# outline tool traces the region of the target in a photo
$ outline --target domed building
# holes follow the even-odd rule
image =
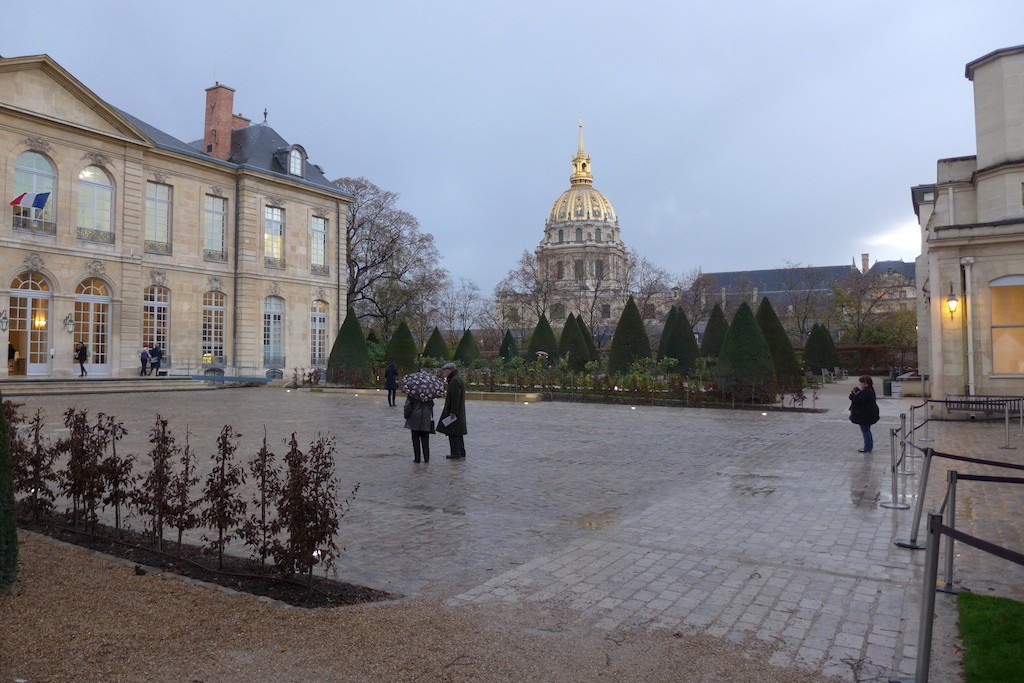
[[[585,152],[581,122],[579,129],[578,151],[572,161],[573,171],[569,179],[570,185],[553,204],[545,224],[544,237],[535,251],[543,280],[552,283],[552,296],[548,314],[555,325],[568,314],[581,315],[592,328],[603,323],[614,324],[624,303],[627,257],[627,251],[621,240],[618,218],[612,204],[593,184],[590,156]]]

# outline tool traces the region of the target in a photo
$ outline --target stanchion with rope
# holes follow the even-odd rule
[[[901,422],[900,431],[900,442],[901,450],[899,462],[900,465],[899,474],[905,476],[912,476],[916,474],[913,468],[912,463],[907,465],[907,441],[906,414],[901,412],[900,417]],[[911,447],[915,446],[911,439]]]
[[[927,683],[929,673],[935,598],[934,588],[937,577],[939,546],[941,539],[941,514],[929,513],[927,537],[927,551],[925,563],[919,626],[919,634],[915,672],[914,678],[891,678],[888,683]]]
[[[890,428],[891,479],[892,501],[884,501],[880,503],[881,507],[889,509],[909,509],[909,504],[899,502],[896,453],[895,442],[896,444],[896,428]]]
[[[1000,447],[1002,449],[1015,449],[1015,447],[1010,445],[1010,423],[1009,419],[1010,409],[1010,401],[1003,401],[1004,413],[1005,435],[1005,445]]]
[[[936,590],[946,593],[955,594],[961,591],[971,591],[954,583],[952,578],[953,570],[953,562],[954,540],[953,536],[947,536],[945,562],[944,582],[937,584]],[[956,514],[956,490],[958,474],[956,470],[951,470],[947,472],[948,485],[946,498],[939,512],[945,514],[946,526],[955,529]]]
[[[925,443],[929,443],[935,441],[931,438],[929,438],[930,423],[932,419],[932,405],[930,400],[927,400],[923,405],[926,410],[926,415],[923,423],[924,429],[924,435],[919,440]]]
[[[926,547],[919,543],[917,539],[920,522],[923,509],[929,471],[931,464],[933,449],[928,447],[925,452],[919,484],[917,501],[915,508],[911,534],[909,540],[894,540],[894,544],[898,546],[916,550],[924,549]]]

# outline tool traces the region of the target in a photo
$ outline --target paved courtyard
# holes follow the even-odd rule
[[[240,455],[246,461],[258,448],[265,428],[279,457],[292,430],[306,444],[318,431],[337,437],[340,495],[361,486],[343,523],[340,544],[346,549],[333,570],[340,579],[411,596],[439,597],[453,604],[479,603],[560,607],[599,630],[624,626],[687,633],[700,631],[736,642],[758,642],[774,647],[772,661],[859,682],[914,675],[924,552],[896,547],[892,539],[909,537],[913,510],[888,510],[877,504],[890,498],[889,430],[917,399],[882,399],[874,454],[858,454],[859,430],[846,419],[850,383],[823,387],[814,402],[824,413],[761,412],[535,402],[469,401],[466,461],[446,461],[447,439],[433,436],[430,464],[413,464],[409,432],[402,428],[401,407],[388,408],[383,392],[314,393],[271,388],[186,393],[24,398],[26,413],[42,406],[54,433],[61,431],[61,412],[70,404],[118,416],[131,430],[122,447],[144,454],[148,430],[159,412],[182,442],[186,424],[200,453],[212,453],[219,428],[227,422],[243,433]],[[1020,552],[1024,492],[1007,485],[964,482],[958,490],[957,527]],[[1013,423],[1010,450],[1006,450],[1003,424],[940,423],[929,429],[936,450],[1002,461],[1024,462],[1024,440]],[[1024,599],[1024,569],[958,545],[954,579],[977,592]],[[939,593],[930,680],[957,683],[960,679],[954,597]],[[950,461],[934,460],[925,511],[940,506]],[[900,476],[901,501],[915,504],[918,475]],[[957,462],[958,471],[1007,474]]]

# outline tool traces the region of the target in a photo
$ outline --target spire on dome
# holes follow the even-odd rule
[[[593,184],[593,179],[590,168],[590,157],[586,153],[584,149],[582,116],[580,117],[579,124],[579,140],[577,153],[573,160],[573,172],[570,178],[571,185],[584,184]]]

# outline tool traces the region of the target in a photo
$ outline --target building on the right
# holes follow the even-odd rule
[[[929,390],[933,398],[957,395],[1024,396],[1024,45],[996,50],[967,64],[966,73],[974,88],[976,155],[938,160],[936,182],[911,188],[914,209],[921,227],[922,251],[916,262],[919,372],[930,377]]]

